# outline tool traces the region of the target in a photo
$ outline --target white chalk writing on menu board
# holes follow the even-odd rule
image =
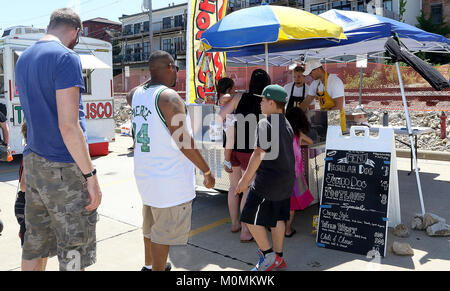
[[[365,255],[371,252],[377,252],[384,256],[386,243],[390,161],[391,153],[364,152],[339,150],[328,150],[326,155],[325,164],[324,182],[320,209],[319,224],[317,239],[317,246]]]

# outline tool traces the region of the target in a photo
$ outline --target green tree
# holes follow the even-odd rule
[[[418,23],[417,27],[425,31],[445,36],[446,37],[450,36],[450,29],[448,25],[442,21],[438,24],[434,24],[432,21],[431,16],[427,17],[424,14],[422,10],[420,15],[417,19]],[[445,64],[450,63],[450,54],[438,53],[425,53],[421,52],[416,55],[434,65]]]
[[[403,18],[404,14],[406,10],[407,0],[400,0],[399,5],[399,21],[404,22],[405,20]]]
[[[116,39],[115,39],[111,41],[113,52],[113,56],[118,56],[121,52],[121,47],[120,42]]]

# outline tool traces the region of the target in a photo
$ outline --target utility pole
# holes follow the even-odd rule
[[[152,22],[153,24],[152,18],[153,20],[152,13],[152,0],[146,0],[148,4],[149,23],[149,30],[150,48],[150,54],[154,51],[153,42],[153,27]]]

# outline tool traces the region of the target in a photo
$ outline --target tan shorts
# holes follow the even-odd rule
[[[165,245],[185,245],[187,244],[191,227],[192,201],[169,208],[157,208],[144,205],[143,208],[143,233],[144,237],[148,238],[155,243]]]

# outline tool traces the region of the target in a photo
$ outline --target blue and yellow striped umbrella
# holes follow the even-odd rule
[[[265,46],[269,44],[310,39],[330,39],[337,40],[346,39],[342,27],[320,17],[303,10],[281,6],[267,5],[262,5],[254,7],[242,9],[232,13],[226,16],[220,21],[207,30],[202,35],[201,40],[207,50],[220,51],[226,51],[249,46]]]

